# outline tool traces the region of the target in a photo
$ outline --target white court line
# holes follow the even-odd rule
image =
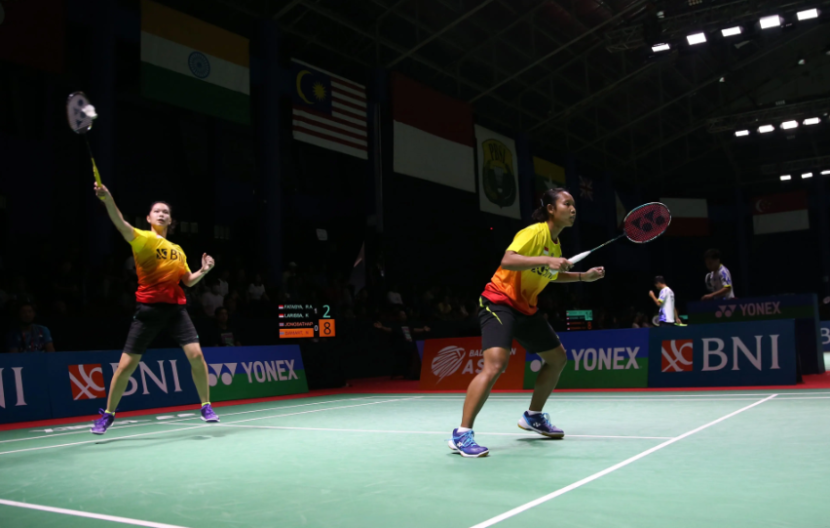
[[[141,526],[152,528],[185,528],[180,526],[115,516],[87,512],[46,506],[19,502],[0,499],[0,504],[8,506],[36,510],[74,516],[114,522],[125,524]]]
[[[663,401],[682,402],[686,402],[690,403],[702,401],[754,401],[758,397],[750,398],[739,397],[737,398],[715,398],[703,399],[703,398],[691,400],[674,398],[558,398],[554,397],[547,401],[551,403],[566,401],[573,402],[588,402],[592,401],[613,402],[636,401],[655,401],[659,402]],[[487,402],[496,401],[510,402],[519,401],[527,401],[531,398],[489,398]],[[422,401],[456,401],[461,402],[465,400],[459,398],[426,398]]]
[[[542,497],[478,524],[471,528],[486,528],[517,515],[527,510],[551,500],[570,491],[589,483],[645,457],[670,445],[739,414],[774,398],[778,395],[774,394],[690,431],[671,439],[608,468]]]
[[[822,399],[830,399],[830,396],[817,396],[813,397],[797,397],[779,398],[775,401],[803,400]]]
[[[374,398],[372,395],[368,397],[352,398],[319,402],[288,406],[285,406],[223,414],[221,417],[233,416],[250,413],[286,409],[340,402]],[[68,435],[85,434],[90,434],[88,429],[84,429],[86,430],[51,434],[46,434],[36,437],[30,437],[4,440],[0,440],[0,444],[30,440],[34,440]],[[160,422],[149,420],[145,423],[119,426],[117,421],[114,424],[109,431],[118,430],[149,425],[156,425],[165,424],[165,425],[182,423],[186,420],[193,419],[190,417],[165,422]],[[251,404],[241,404],[245,406]],[[198,416],[194,414],[193,417]],[[91,426],[91,422],[88,422]]]
[[[253,421],[262,419],[275,418],[333,410],[385,403],[400,401],[413,398],[395,399],[356,405],[334,407],[301,412],[297,413],[291,413],[280,415],[260,417],[232,422],[230,423],[237,423]],[[101,437],[94,440],[55,445],[0,452],[1,455],[41,450],[68,446],[102,442],[108,440]],[[200,424],[193,426],[174,430],[164,429],[158,431],[117,437],[112,440],[158,434],[165,432],[172,432],[188,430],[198,428],[210,427],[216,424]],[[174,422],[157,422],[157,424],[169,424]],[[47,437],[37,437],[40,438],[49,438]]]
[[[445,435],[452,434],[445,431],[418,431],[396,430],[374,430],[352,429],[328,428],[280,426],[235,425],[237,423],[223,424],[219,423],[218,426],[229,427],[284,430],[312,431],[335,432],[366,433],[397,434]],[[565,437],[592,438],[627,439],[656,439],[663,440],[673,438],[662,436],[658,437],[634,436],[585,435],[574,435],[570,434]],[[539,435],[532,433],[518,433],[476,432],[477,435],[509,436],[528,437],[538,437]]]

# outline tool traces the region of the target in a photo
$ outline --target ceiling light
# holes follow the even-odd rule
[[[793,129],[798,127],[798,122],[794,120],[790,121],[786,121],[781,124],[781,129],[786,130]]]
[[[821,173],[821,175],[830,175],[830,170],[823,170]]]
[[[802,11],[798,12],[797,15],[798,20],[800,21],[818,18],[818,10],[815,8]]]
[[[748,136],[749,134],[749,130],[739,130],[735,132],[735,136],[737,137],[741,137]]]
[[[760,25],[762,29],[767,29],[776,27],[780,27],[781,23],[781,19],[777,14],[772,16],[764,17],[760,19]]]
[[[781,175],[780,178],[781,181],[787,181],[791,180],[791,175],[787,174],[788,175]]]
[[[807,172],[809,173],[805,173],[801,174],[801,178],[804,179],[808,179],[813,177],[813,173],[811,172]]]
[[[802,66],[806,64],[806,59],[803,58],[803,57],[798,59],[797,64],[800,66]]]
[[[722,34],[723,37],[727,37],[739,35],[742,33],[742,28],[741,26],[737,26],[735,27],[727,28],[721,30]]]
[[[660,44],[655,44],[652,48],[653,52],[657,52],[666,51],[670,49],[670,45],[667,43],[662,43]]]
[[[764,133],[768,133],[774,131],[774,126],[772,125],[763,125],[758,128],[758,132],[763,134]]]
[[[705,33],[696,33],[698,34],[687,35],[687,40],[690,45],[694,45],[704,43],[707,41]]]
[[[804,126],[805,125],[815,125],[820,123],[820,118],[816,117],[812,117],[814,118],[808,118],[803,121]]]

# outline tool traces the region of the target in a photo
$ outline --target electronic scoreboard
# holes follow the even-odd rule
[[[591,330],[593,326],[593,314],[592,310],[568,310],[566,313],[566,320],[567,330],[572,331]]]
[[[279,330],[279,339],[314,338],[321,338],[336,337],[336,324],[330,305],[319,307],[307,304],[284,304],[278,306]]]

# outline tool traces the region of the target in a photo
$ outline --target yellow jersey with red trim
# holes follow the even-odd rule
[[[182,277],[190,273],[185,254],[181,247],[158,235],[152,231],[134,229],[135,238],[130,243],[135,261],[138,281],[138,288],[136,294],[136,300],[140,303],[151,303],[186,304],[186,298],[183,290],[179,283]]]
[[[537,297],[545,288],[549,282],[556,280],[559,272],[551,271],[546,265],[532,269],[521,271],[512,271],[499,268],[486,287],[482,295],[493,303],[507,305],[526,315],[533,315],[537,310]],[[507,251],[512,251],[527,257],[549,256],[558,258],[562,255],[559,240],[553,241],[547,223],[536,223],[518,232]]]

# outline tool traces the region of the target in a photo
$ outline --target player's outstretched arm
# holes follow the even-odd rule
[[[214,258],[203,252],[202,261],[202,267],[198,270],[182,277],[181,282],[187,287],[192,287],[204,278],[209,271],[214,267],[215,263]]]
[[[104,184],[99,185],[96,181],[94,188],[95,193],[104,203],[109,217],[121,235],[128,243],[132,242],[135,238],[134,228],[129,223],[125,221],[119,209],[118,209],[110,192]]]
[[[502,269],[513,271],[524,271],[539,267],[548,267],[553,271],[565,272],[571,269],[573,264],[564,258],[548,257],[543,256],[535,257],[530,257],[522,255],[513,251],[507,251],[504,256],[501,262]]]
[[[594,282],[605,277],[605,271],[604,267],[596,267],[584,272],[559,272],[554,282],[564,283],[573,282]]]

